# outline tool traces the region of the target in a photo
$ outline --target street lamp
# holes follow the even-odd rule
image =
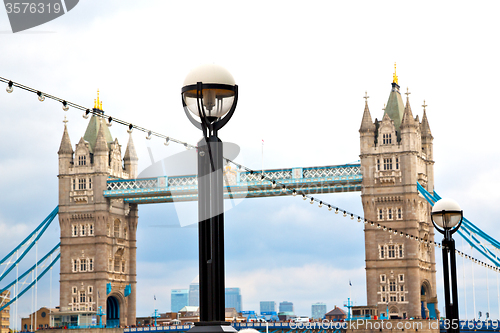
[[[238,88],[231,74],[223,67],[211,64],[197,67],[187,75],[182,90],[182,103],[186,115],[193,125],[203,131],[203,137],[198,143],[198,167],[199,255],[200,321],[189,332],[236,332],[225,319],[224,247],[223,166],[223,151],[222,142],[217,135],[218,131],[229,121],[235,110],[238,97]],[[200,122],[195,119],[193,115],[199,118]]]
[[[457,279],[455,253],[455,243],[452,234],[456,232],[460,227],[463,220],[463,212],[458,203],[451,199],[444,198],[437,201],[432,209],[431,218],[435,228],[445,236],[442,242],[443,269],[444,279],[444,283],[446,316],[449,323],[448,333],[456,333],[460,332],[459,323],[458,298]],[[450,278],[451,280],[451,301],[450,298]]]

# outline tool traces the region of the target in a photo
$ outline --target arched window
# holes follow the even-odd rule
[[[114,236],[115,238],[119,238],[120,234],[120,221],[119,219],[115,219],[114,224]]]

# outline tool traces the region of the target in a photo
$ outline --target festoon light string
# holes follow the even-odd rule
[[[0,77],[0,82],[7,83],[6,92],[12,93],[14,87],[36,94],[41,102],[48,98],[61,103],[63,111],[68,111],[70,106],[84,112],[83,117],[86,119],[91,114],[106,120],[109,127],[114,122],[128,127],[129,134],[134,128],[147,134],[146,139],[150,140],[154,136],[158,137],[165,140],[164,144],[167,145],[171,142],[183,145],[187,149],[195,149],[197,147],[188,143],[128,122],[115,117],[109,116],[89,108],[86,108],[76,103],[55,96],[8,79]],[[412,240],[428,245],[433,245],[441,249],[441,244],[434,241],[429,241],[419,237],[393,229],[379,223],[366,219],[361,216],[348,211],[307,194],[288,185],[280,183],[268,176],[263,174],[261,177],[262,182],[266,181],[270,182],[273,189],[280,185],[282,192],[288,192],[295,196],[299,195],[305,201],[311,204],[318,203],[318,208],[327,207],[329,211],[334,211],[335,214],[342,213],[343,217],[350,217],[351,220],[357,219],[358,222],[362,222],[378,229]],[[500,268],[486,263],[462,252],[456,249],[455,252],[462,257],[464,257],[479,265],[500,273]],[[256,171],[224,157],[227,163],[231,163],[241,170],[242,169],[252,174],[256,174]]]

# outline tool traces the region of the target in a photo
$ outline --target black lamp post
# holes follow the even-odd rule
[[[189,332],[237,332],[225,319],[224,245],[223,167],[223,149],[221,140],[217,136],[218,130],[224,126],[232,116],[236,107],[238,96],[238,88],[231,74],[225,68],[215,65],[203,65],[192,70],[185,79],[182,91],[182,101],[185,112],[192,124],[203,131],[203,137],[198,143],[198,170],[199,248],[200,320]],[[196,121],[191,113],[200,118],[201,122]]]
[[[442,248],[443,266],[446,315],[449,324],[448,333],[460,333],[458,301],[457,276],[456,269],[455,246],[455,242],[451,235],[460,228],[463,218],[463,212],[458,203],[453,200],[444,198],[437,201],[434,206],[431,213],[431,219],[435,227],[440,233],[444,234],[444,238],[442,242]],[[450,279],[451,281],[451,300],[450,297]]]

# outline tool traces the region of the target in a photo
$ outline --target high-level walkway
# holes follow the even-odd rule
[[[292,188],[305,194],[322,194],[340,192],[353,192],[361,190],[362,175],[359,164],[347,164],[330,166],[282,169],[276,170],[272,169],[255,172],[241,171],[228,169],[224,170],[224,198],[247,198],[292,195]],[[197,175],[187,175],[174,177],[162,176],[154,178],[125,180],[117,179],[110,179],[107,183],[107,190],[103,192],[106,198],[122,198],[125,202],[139,204],[169,202],[192,201],[197,201]],[[262,181],[263,175],[266,180]]]

